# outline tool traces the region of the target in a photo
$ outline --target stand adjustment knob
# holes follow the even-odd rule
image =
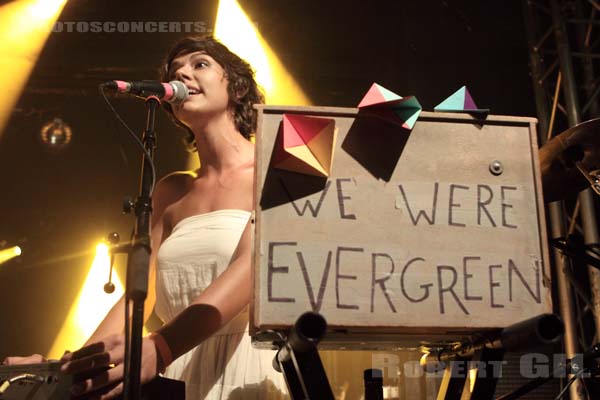
[[[132,198],[128,196],[123,199],[122,208],[124,214],[130,214],[134,208],[135,206],[135,204]]]
[[[120,240],[120,236],[118,232],[112,232],[107,236],[107,240],[110,244],[114,245],[118,244]]]
[[[103,290],[104,288],[105,293],[110,294],[115,291],[115,286],[112,282],[112,275],[114,262],[114,258],[115,246],[119,244],[120,236],[118,232],[112,232],[108,234],[107,239],[110,245],[109,251],[110,253],[110,264],[109,277],[108,282],[104,285]]]
[[[104,286],[103,290],[104,288],[105,293],[110,294],[112,294],[115,290],[115,285],[111,282],[107,282]]]

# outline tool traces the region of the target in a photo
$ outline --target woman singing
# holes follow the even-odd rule
[[[251,294],[251,261],[250,218],[253,202],[254,145],[247,139],[256,127],[256,113],[251,104],[264,102],[249,65],[213,38],[186,38],[177,43],[170,52],[163,67],[162,81],[179,80],[189,88],[190,96],[180,105],[165,107],[188,132],[190,143],[195,145],[202,167],[196,171],[174,173],[162,179],[154,191],[151,235],[153,250],[151,260],[149,303],[155,298],[155,310],[165,325],[142,341],[142,382],[148,382],[161,371],[167,377],[186,381],[186,399],[272,399],[287,398],[283,377],[272,368],[274,352],[252,349],[248,332],[248,305]],[[99,371],[94,377],[75,382],[72,392],[76,396],[102,392],[104,398],[114,398],[122,392],[124,346],[123,326],[124,300],[120,299],[82,349],[64,356],[63,372],[76,374]]]

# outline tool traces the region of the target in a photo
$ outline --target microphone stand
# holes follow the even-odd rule
[[[144,302],[147,296],[149,268],[151,249],[150,237],[151,193],[153,183],[151,169],[147,158],[142,156],[142,163],[139,196],[134,204],[136,220],[127,267],[126,292],[125,302],[126,306],[126,318],[128,318],[127,312],[130,300],[133,304],[131,331],[129,336],[126,328],[125,358],[124,363],[125,370],[123,399],[141,400],[141,373],[142,335],[144,320]],[[145,150],[153,161],[156,144],[155,131],[155,119],[156,111],[160,104],[160,100],[155,96],[151,96],[146,99],[147,118],[146,125],[142,140]]]

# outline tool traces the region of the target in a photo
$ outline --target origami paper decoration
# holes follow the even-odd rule
[[[458,90],[434,108],[434,111],[455,112],[482,113],[487,113],[491,110],[487,109],[479,109],[476,105],[473,99],[466,86],[463,86]]]
[[[378,116],[400,125],[404,128],[410,130],[412,129],[417,120],[422,108],[416,97],[410,96],[404,98],[396,94],[374,82],[357,107],[362,111],[367,111]]]
[[[334,119],[314,117],[294,114],[283,114],[283,123],[278,136],[274,151],[273,164],[275,168],[316,176],[328,177],[331,171],[334,147],[336,142],[337,130]]]

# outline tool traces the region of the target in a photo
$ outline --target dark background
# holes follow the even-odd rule
[[[113,79],[155,79],[160,62],[172,43],[186,33],[81,33],[53,32],[0,140],[0,172],[2,176],[0,203],[0,240],[23,247],[23,256],[0,266],[0,360],[6,355],[48,351],[92,261],[94,245],[110,231],[117,231],[128,238],[134,219],[121,214],[121,197],[137,193],[140,158],[138,151],[104,105],[95,88],[101,82]],[[531,116],[535,115],[521,2],[481,0],[374,1],[352,0],[336,1],[256,0],[240,2],[258,29],[315,105],[355,107],[374,80],[402,96],[416,95],[427,112],[465,83],[479,106],[491,109],[493,114]],[[214,23],[218,1],[124,1],[70,0],[58,20],[64,21],[204,21],[209,31]],[[187,154],[181,141],[183,136],[161,111],[158,122],[159,143],[157,160],[158,176],[186,167]],[[60,153],[49,151],[39,140],[40,127],[56,116],[66,121],[73,129],[72,145]],[[143,129],[145,114],[143,102],[129,98],[117,98],[112,101],[137,133]]]

